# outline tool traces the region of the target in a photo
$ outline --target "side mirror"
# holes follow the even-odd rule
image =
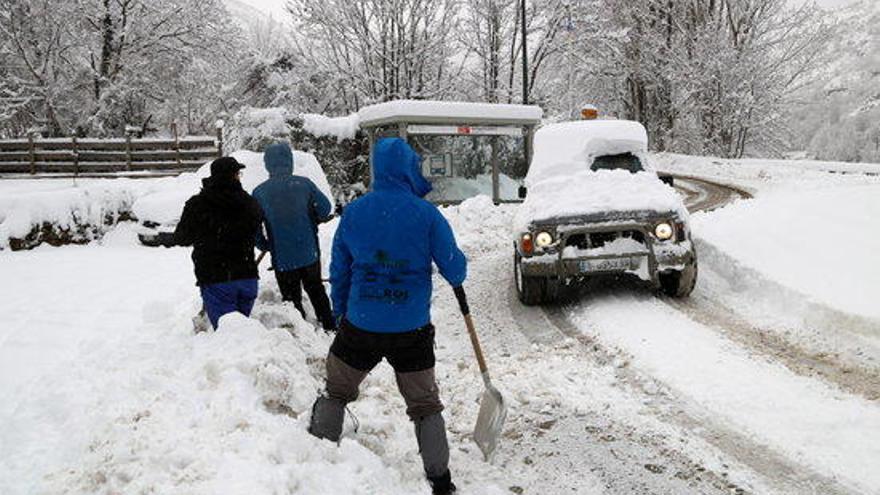
[[[674,187],[674,178],[672,175],[666,174],[658,174],[659,179],[664,183],[669,185],[670,187]]]
[[[527,188],[524,186],[520,186],[518,189],[518,195],[519,199],[525,199],[527,194]]]

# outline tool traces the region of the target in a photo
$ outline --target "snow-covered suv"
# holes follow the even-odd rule
[[[514,223],[515,265],[514,269],[517,291],[522,302],[529,305],[553,301],[562,286],[595,276],[633,274],[675,297],[686,297],[693,290],[697,276],[697,258],[691,238],[688,215],[681,198],[671,186],[671,178],[661,178],[653,168],[647,154],[647,133],[642,125],[634,121],[593,120],[554,124],[543,127],[535,135],[534,155],[521,194],[528,194],[516,215]]]

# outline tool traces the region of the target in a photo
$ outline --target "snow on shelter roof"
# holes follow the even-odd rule
[[[362,128],[374,127],[391,123],[405,123],[483,125],[539,125],[544,111],[538,106],[526,105],[483,103],[419,100],[396,100],[368,106],[359,110],[358,114]]]

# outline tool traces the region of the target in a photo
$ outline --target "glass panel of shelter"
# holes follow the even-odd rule
[[[406,136],[410,144],[422,158],[422,174],[432,183],[434,190],[425,198],[437,204],[454,204],[478,195],[487,195],[496,202],[520,201],[518,191],[527,170],[524,152],[524,132],[518,128],[488,127],[478,128],[447,126],[424,126],[412,125],[407,128],[392,126],[376,129],[375,138]]]

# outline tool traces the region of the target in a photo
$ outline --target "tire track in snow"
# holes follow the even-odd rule
[[[589,303],[580,303],[573,306],[545,308],[545,313],[550,321],[564,334],[579,341],[587,354],[602,362],[615,361],[623,364],[618,373],[622,382],[633,389],[655,398],[658,413],[666,421],[692,433],[760,476],[762,480],[779,493],[794,494],[848,494],[857,493],[839,485],[832,477],[825,475],[792,461],[788,456],[769,448],[727,421],[719,420],[717,413],[706,409],[701,403],[669,385],[654,373],[644,370],[638,362],[630,363],[626,350],[616,350],[605,342],[600,335],[591,335],[582,331],[571,317],[573,311],[587,312],[591,310]],[[596,328],[595,332],[627,332],[627,328],[621,325],[614,328]],[[619,309],[620,313],[631,312],[632,308],[628,305]],[[614,294],[615,288],[605,288]],[[683,359],[681,355],[669,359]],[[634,288],[625,288],[629,293]]]
[[[782,364],[796,374],[819,379],[835,386],[846,392],[858,395],[872,401],[880,401],[880,375],[876,369],[857,363],[841,361],[841,356],[833,351],[812,350],[786,337],[784,333],[753,324],[727,307],[701,294],[697,294],[688,300],[678,300],[662,297],[662,301],[671,307],[687,315],[695,321],[737,343],[754,354]]]
[[[684,197],[689,212],[704,211],[709,211],[720,208],[738,199],[751,199],[752,194],[741,188],[698,177],[681,175],[674,175],[676,187]]]
[[[694,425],[707,429],[711,438],[717,436],[734,448],[727,451],[745,461],[763,458],[759,464],[751,464],[757,471],[769,463],[774,467],[765,473],[793,489],[785,493],[823,493],[870,492],[880,480],[872,466],[880,455],[880,409],[863,398],[844,394],[818,381],[794,374],[778,364],[754,360],[747,351],[677,312],[649,296],[611,290],[594,294],[588,303],[576,306],[567,316],[575,331],[587,334],[607,346],[633,357],[633,365],[639,372],[655,378],[670,387],[683,405],[682,409],[695,418]]]

